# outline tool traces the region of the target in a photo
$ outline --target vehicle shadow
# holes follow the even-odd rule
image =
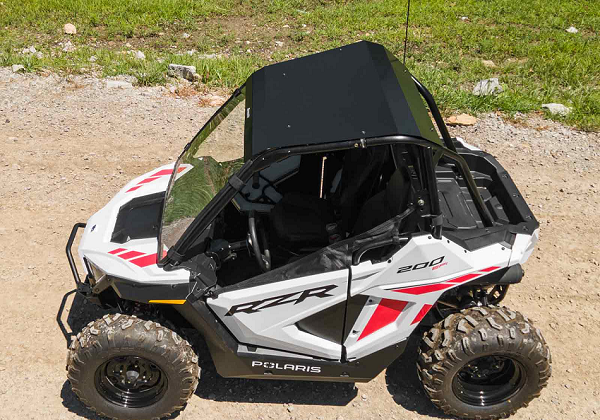
[[[56,320],[58,326],[65,339],[67,349],[70,345],[72,340],[81,329],[91,321],[99,318],[108,312],[89,302],[74,289],[65,294],[62,299],[57,313]],[[75,293],[70,309],[66,308],[69,297]],[[66,326],[63,320],[65,309],[68,313],[66,320]]]
[[[394,401],[408,411],[415,412],[419,414],[442,419],[451,419],[455,417],[445,415],[432,404],[423,390],[418,376],[416,367],[417,357],[417,348],[419,344],[421,335],[417,333],[411,335],[405,351],[402,356],[390,365],[386,371],[385,378],[388,390],[393,397]]]
[[[63,406],[67,408],[69,412],[71,412],[81,417],[91,420],[105,420],[105,418],[98,415],[92,411],[87,408],[78,398],[73,392],[70,384],[68,380],[66,380],[63,385],[60,394],[62,401]]]
[[[83,418],[90,420],[107,420],[107,418],[99,415],[86,407],[78,398],[74,393],[68,380],[63,383],[60,395],[61,395],[63,406],[67,408],[69,412],[71,412]],[[179,416],[182,410],[174,411],[171,416],[167,417],[168,420],[174,419]]]
[[[74,289],[66,293],[63,297],[57,312],[56,321],[59,328],[65,339],[65,344],[68,349],[72,340],[81,329],[90,322],[102,316],[108,312],[90,303]],[[106,418],[97,415],[83,404],[72,391],[70,382],[66,380],[61,388],[60,395],[62,399],[62,403],[69,411],[78,415],[78,416],[92,420],[103,420]],[[69,298],[75,292],[70,308],[67,306]],[[65,322],[62,322],[66,311],[68,314]]]

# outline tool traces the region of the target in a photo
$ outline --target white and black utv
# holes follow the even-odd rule
[[[84,328],[70,346],[67,369],[73,391],[91,410],[116,419],[148,419],[164,417],[183,407],[198,385],[198,357],[184,335],[191,328],[203,335],[218,373],[225,377],[357,382],[370,381],[402,354],[409,337],[421,326],[422,335],[417,367],[425,392],[442,411],[463,418],[492,419],[508,416],[537,396],[550,378],[550,353],[539,330],[524,315],[499,305],[511,284],[522,281],[522,263],[528,259],[538,238],[538,223],[506,171],[492,156],[450,136],[431,94],[393,55],[377,43],[363,42],[270,66],[253,73],[186,146],[178,160],[134,179],[85,223],[75,225],[66,249],[78,289],[87,299],[114,311]],[[70,250],[79,228],[84,228],[78,249],[87,276],[81,281]],[[229,160],[220,162],[207,155],[213,149]],[[437,124],[437,133],[423,99]]]

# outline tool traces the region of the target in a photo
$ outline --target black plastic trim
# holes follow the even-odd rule
[[[503,193],[503,204],[508,204],[513,207],[504,211],[512,210],[511,225],[515,226],[512,232],[530,234],[538,228],[539,224],[514,182],[508,173],[496,159],[489,153],[482,151],[476,151],[464,148],[459,148],[458,152],[466,162],[472,161],[473,170],[477,170],[477,165],[484,163],[491,166],[494,171],[491,175],[494,182],[499,182],[504,189],[498,191]],[[482,159],[479,162],[475,160],[477,158]]]
[[[502,269],[486,275],[475,280],[469,283],[469,285],[507,285],[519,283],[522,279],[524,275],[524,271],[519,263],[510,267]]]
[[[333,342],[340,345],[342,340],[343,327],[346,309],[346,301],[342,301],[321,311],[311,315],[296,322],[296,325],[300,330],[313,335]]]
[[[349,297],[347,301],[346,318],[345,322],[343,338],[343,342],[345,342],[352,330],[362,310],[366,304],[370,296],[364,295],[354,295],[356,296]]]
[[[125,279],[109,276],[108,280],[118,296],[122,299],[144,303],[148,303],[152,300],[185,300],[192,291],[196,283],[192,282],[173,284],[151,284],[135,282]]]
[[[239,362],[235,369],[231,368],[232,364],[227,359],[220,362],[225,364],[222,370],[217,369],[221,376],[252,379],[275,379],[313,381],[346,382],[368,382],[373,379],[400,356],[406,348],[407,339],[361,358],[346,362],[332,361],[315,358],[299,358],[292,356],[278,356],[259,354],[252,351],[238,351],[235,356]],[[284,368],[289,365],[294,366],[298,365],[316,368],[320,368],[320,373],[301,372]],[[252,366],[255,361],[267,362],[278,367],[274,369],[262,366]]]
[[[111,237],[111,242],[122,244],[134,239],[153,238],[158,236],[158,231],[160,228],[160,219],[161,209],[163,205],[165,193],[161,192],[135,198],[120,207]],[[138,223],[142,215],[137,213],[137,224],[134,229],[131,225],[126,225],[131,212],[145,207],[147,208],[153,205],[158,205],[156,213],[147,211],[144,215],[144,223]],[[156,223],[156,230],[153,232],[154,223]]]

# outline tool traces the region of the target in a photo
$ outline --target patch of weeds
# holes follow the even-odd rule
[[[244,82],[248,74],[264,65],[305,55],[364,39],[383,44],[398,57],[403,56],[406,0],[211,0],[105,0],[98,2],[47,0],[3,0],[0,12],[0,65],[23,64],[28,72],[46,68],[69,74],[90,71],[111,75],[125,74],[134,75],[142,85],[164,84],[167,63],[194,64],[207,86],[231,89]],[[455,1],[430,0],[411,3],[407,67],[429,87],[444,113],[503,111],[509,113],[541,112],[541,103],[557,102],[573,108],[573,112],[566,117],[548,116],[587,130],[598,130],[600,126],[600,11],[596,0],[532,0],[527,5],[511,0],[496,0],[483,4],[475,0]],[[478,80],[497,76],[506,91],[497,96],[481,98],[472,95],[471,90]],[[145,52],[146,60],[142,62],[119,52],[127,41]],[[19,51],[31,44],[43,52],[43,58],[21,56]],[[70,38],[62,33],[62,24],[74,22],[79,32]],[[70,40],[78,47],[75,52],[63,53],[57,43]],[[208,59],[184,54],[193,48],[200,53],[220,54],[220,58]],[[573,24],[580,32],[571,35],[564,30]],[[484,66],[482,60],[493,60],[495,67]],[[88,61],[93,54],[98,58],[94,65]],[[285,41],[285,46],[276,46],[276,41]],[[192,36],[183,39],[184,31]]]

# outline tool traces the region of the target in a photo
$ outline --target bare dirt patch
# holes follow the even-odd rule
[[[74,287],[63,250],[73,222],[84,221],[131,179],[172,160],[215,109],[199,107],[197,97],[175,97],[163,88],[108,89],[99,79],[77,78],[75,85],[55,76],[13,75],[9,69],[0,69],[0,240],[0,295],[3,301],[0,316],[0,419],[56,419],[97,418],[75,398],[66,379],[65,364],[67,343],[55,320],[63,302],[62,320],[67,329],[77,330],[100,312],[73,295],[65,296]],[[599,322],[600,290],[598,280],[600,253],[599,159],[600,135],[580,132],[534,116],[515,126],[494,115],[482,116],[473,127],[452,129],[453,133],[494,154],[509,171],[541,223],[541,242],[526,266],[526,278],[510,290],[505,304],[528,315],[543,331],[552,351],[554,373],[548,388],[529,407],[520,411],[514,419],[594,419],[600,412],[600,365],[597,361],[600,336],[594,331]],[[224,379],[218,376],[205,352],[200,386],[178,419],[421,419],[442,417],[421,391],[416,378],[414,349],[409,347],[404,357],[371,382],[354,387],[342,384]]]

